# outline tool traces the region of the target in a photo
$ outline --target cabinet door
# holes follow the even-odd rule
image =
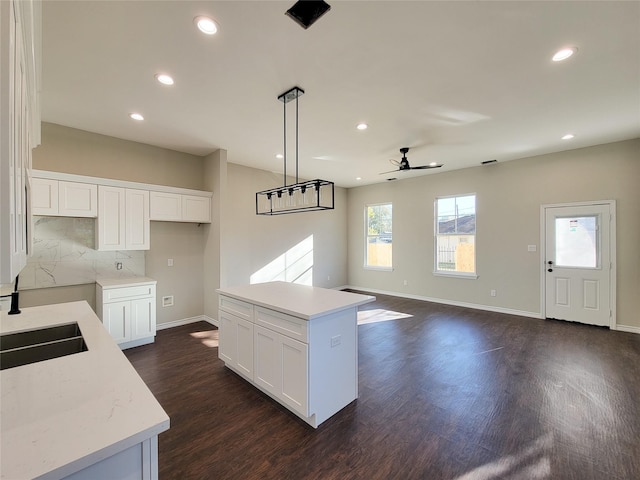
[[[156,192],[152,191],[150,194],[150,220],[157,221],[182,221],[182,195],[172,193]]]
[[[126,226],[125,231],[126,243],[126,250],[148,250],[150,246],[149,196],[149,191],[141,190],[126,189],[126,200],[125,204],[126,212]]]
[[[44,179],[38,178],[32,178],[31,197],[31,202],[33,215],[58,215],[58,190],[59,186],[57,180]]]
[[[237,318],[226,312],[219,310],[219,358],[227,364],[232,366],[235,365],[237,354]]]
[[[182,195],[182,220],[188,222],[211,223],[211,200],[209,197],[185,195]]]
[[[97,185],[73,182],[60,181],[58,189],[59,198],[58,199],[58,215],[62,216],[79,217],[97,217]]]
[[[98,216],[96,224],[96,241],[98,250],[125,250],[125,189],[117,187],[103,186],[98,186]]]
[[[151,337],[156,335],[156,309],[155,298],[147,298],[131,301],[130,322],[131,334],[129,339],[134,340],[141,338]]]
[[[131,302],[127,301],[103,304],[103,313],[102,320],[105,327],[109,332],[116,343],[122,343],[130,340],[130,333],[128,325],[130,314]]]
[[[254,352],[255,358],[254,379],[254,383],[279,398],[282,385],[282,364],[280,358],[280,348],[279,344],[281,335],[258,325],[254,325]]]
[[[235,365],[240,372],[250,379],[253,380],[254,348],[254,324],[249,321],[238,318],[236,320],[237,357]]]
[[[282,383],[279,397],[290,407],[304,416],[309,416],[308,407],[308,345],[281,335],[279,345],[280,350],[281,372]]]

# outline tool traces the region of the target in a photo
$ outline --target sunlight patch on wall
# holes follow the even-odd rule
[[[409,318],[413,315],[381,309],[373,309],[371,310],[363,310],[357,312],[357,325],[372,323]]]
[[[300,242],[251,275],[250,280],[251,284],[261,283],[273,281],[282,281],[312,286],[313,277],[313,235],[311,235]]]

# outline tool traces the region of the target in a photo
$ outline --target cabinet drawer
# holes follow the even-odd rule
[[[227,312],[235,315],[243,319],[253,322],[253,305],[249,303],[229,297],[221,295],[219,297],[219,308]]]
[[[255,318],[254,322],[288,337],[304,343],[308,343],[308,321],[282,313],[261,307],[255,306]]]
[[[126,300],[155,296],[155,285],[139,285],[141,286],[136,286],[120,288],[106,289],[103,292],[103,302],[105,303]]]

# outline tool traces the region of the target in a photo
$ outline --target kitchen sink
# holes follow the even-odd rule
[[[82,352],[88,350],[77,323],[70,323],[46,328],[4,335],[0,335],[0,370],[16,367]]]

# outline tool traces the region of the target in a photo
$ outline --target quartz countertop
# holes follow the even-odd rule
[[[307,320],[320,316],[365,304],[376,300],[374,296],[365,295],[323,288],[284,282],[268,282],[264,283],[223,288],[216,290],[219,294],[231,297]]]
[[[131,277],[129,278],[100,278],[96,279],[96,283],[104,288],[116,288],[150,284],[155,284],[158,282],[156,280],[146,277]]]
[[[168,429],[170,421],[168,416],[87,303],[83,301],[22,309],[21,315],[9,316],[3,311],[0,318],[0,333],[4,334],[70,323],[77,322],[87,345],[88,351],[0,371],[1,402],[0,407],[0,451],[2,458],[0,469],[0,478],[8,480],[33,478],[52,479],[62,478],[152,437]]]

